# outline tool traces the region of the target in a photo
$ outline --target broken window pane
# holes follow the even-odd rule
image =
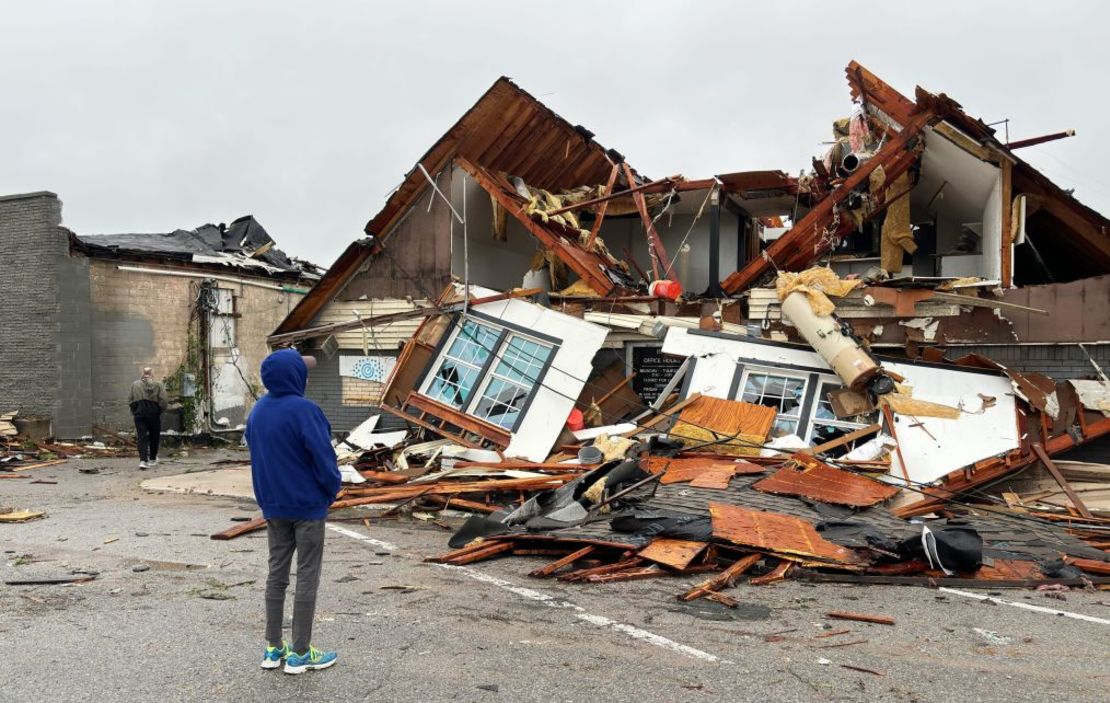
[[[746,371],[740,401],[776,408],[778,415],[771,431],[772,438],[790,434],[798,434],[798,418],[800,414],[807,383],[806,379],[802,378],[770,373]]]
[[[842,419],[838,419],[828,397],[829,392],[844,388],[840,383],[824,381],[819,387],[817,402],[813,416],[809,438],[809,446],[816,446],[833,440],[876,421],[878,411]],[[829,450],[830,455],[836,457],[851,451],[856,445],[871,440],[868,436]]]
[[[817,403],[814,414],[814,418],[824,420],[834,420],[841,422],[858,423],[858,426],[874,423],[878,415],[878,411],[871,413],[838,419],[828,397],[830,392],[841,390],[845,387],[837,382],[821,382],[817,396]]]
[[[463,407],[469,399],[484,365],[495,347],[500,334],[497,329],[466,320],[443,355],[438,368],[431,381],[426,392],[429,397],[457,408]]]
[[[515,334],[510,336],[502,348],[500,359],[491,371],[487,382],[476,404],[473,415],[509,429],[514,426],[522,411],[524,404],[538,381],[552,348]]]

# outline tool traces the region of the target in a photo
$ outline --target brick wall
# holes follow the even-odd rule
[[[56,435],[71,437],[90,432],[88,384],[80,382],[88,367],[88,347],[87,308],[70,298],[88,285],[82,261],[69,257],[69,232],[62,225],[62,203],[55,194],[48,191],[0,197],[0,262],[4,270],[0,278],[0,300],[4,301],[4,333],[0,335],[0,403],[4,411],[17,410],[25,416],[37,415],[52,417]]]

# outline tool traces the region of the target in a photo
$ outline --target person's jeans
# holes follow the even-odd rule
[[[294,653],[305,654],[310,646],[317,594],[323,556],[325,520],[304,520],[268,519],[267,524],[269,551],[269,570],[265,593],[266,623],[266,639],[270,646],[280,647],[283,641],[282,630],[286,589],[289,584],[290,568],[294,551],[297,556],[297,576],[294,597],[292,631]]]
[[[161,420],[160,416],[134,416],[138,449],[141,461],[157,460],[160,438]]]

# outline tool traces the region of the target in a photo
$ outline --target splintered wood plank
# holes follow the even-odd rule
[[[1090,511],[1071,486],[1055,464],[1044,450],[1040,443],[1032,443],[1032,449],[1033,451],[1060,486],[1081,516],[1089,519],[1093,517]]]
[[[259,517],[246,522],[240,523],[219,533],[212,534],[210,538],[214,540],[229,540],[239,536],[265,527],[267,523],[266,519]]]
[[[700,445],[719,440],[716,444],[709,445],[713,451],[725,454],[745,456],[759,455],[761,445],[765,442],[776,417],[775,409],[766,406],[702,396],[682,410],[677,422],[670,432],[670,436],[688,445]]]
[[[771,552],[812,557],[820,560],[846,564],[860,563],[860,559],[853,551],[823,539],[810,522],[788,515],[752,510],[722,503],[709,503],[713,535],[737,544]]]
[[[650,561],[666,565],[677,570],[684,570],[708,547],[707,543],[697,541],[667,538],[657,538],[639,552],[639,556]]]
[[[994,559],[993,564],[989,565],[984,564],[975,574],[975,578],[980,579],[997,581],[1018,580],[1032,580],[1046,578],[1036,562],[1026,560]]]
[[[715,474],[727,471],[730,476],[765,473],[766,469],[750,462],[725,458],[684,456],[670,458],[657,456],[648,456],[642,464],[643,469],[653,474],[662,473],[661,484],[690,482],[708,472]]]
[[[767,493],[805,497],[826,503],[856,507],[869,507],[885,501],[899,493],[899,488],[847,471],[833,467],[805,454],[794,454],[794,461],[770,476],[752,484],[754,489]]]
[[[770,572],[764,575],[749,579],[749,584],[759,586],[768,585],[785,579],[790,569],[795,565],[790,561],[783,560]]]
[[[895,622],[895,618],[888,616],[845,611],[831,611],[826,613],[826,616],[834,619],[849,620],[894,626]]]
[[[746,571],[763,558],[763,554],[758,553],[743,556],[718,575],[703,582],[678,597],[680,601],[690,601],[707,595],[718,590],[731,586]]]
[[[549,576],[560,569],[584,558],[595,550],[595,545],[589,545],[560,558],[542,567],[536,569],[529,573],[529,576],[539,578]]]

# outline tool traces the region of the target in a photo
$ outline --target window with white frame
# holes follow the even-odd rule
[[[514,427],[541,378],[554,349],[553,345],[514,331],[468,318],[457,326],[449,343],[436,361],[424,384],[422,394],[486,421],[510,430]]]
[[[807,438],[810,445],[815,446],[834,440],[846,434],[875,422],[877,418],[877,411],[871,413],[840,419],[838,418],[828,397],[829,392],[840,390],[844,387],[838,382],[822,379],[819,383],[815,406]],[[834,456],[839,456],[851,450],[860,440],[856,440],[829,451]],[[868,437],[861,440],[866,442],[872,438]]]
[[[771,431],[771,438],[792,434],[799,435],[799,422],[808,382],[808,375],[784,373],[778,370],[746,367],[738,391],[738,400],[775,408],[777,415]]]

